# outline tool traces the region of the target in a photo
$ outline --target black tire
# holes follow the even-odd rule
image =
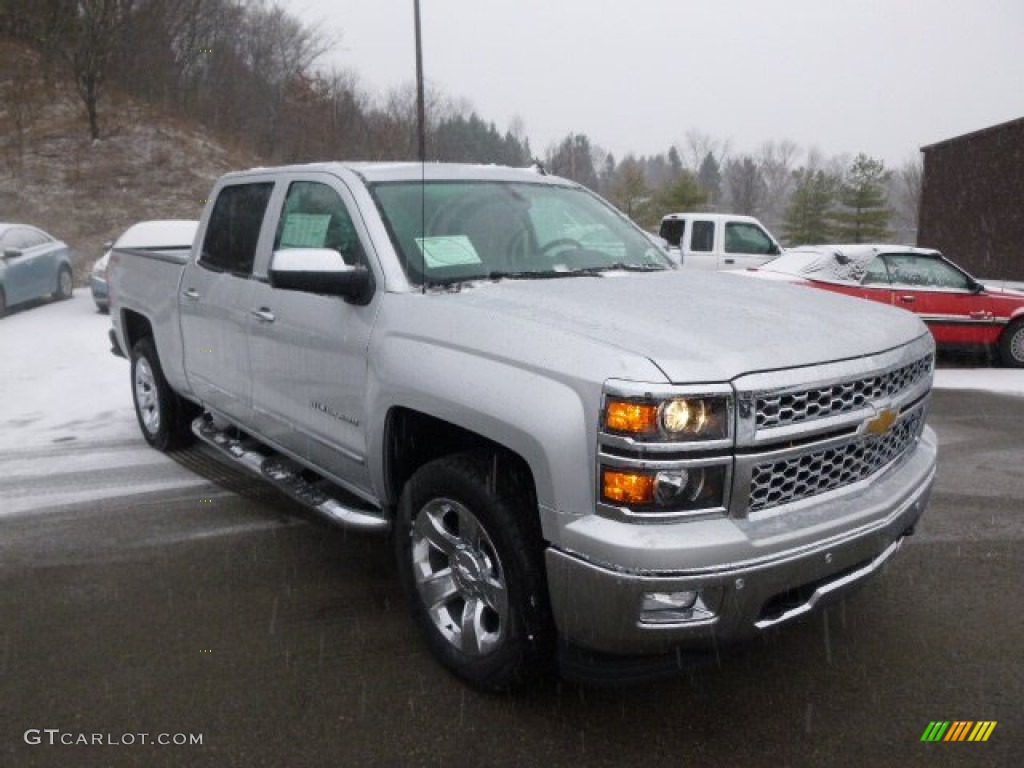
[[[476,688],[489,691],[507,690],[542,679],[554,661],[553,625],[550,614],[537,509],[518,485],[492,481],[498,470],[493,454],[457,454],[432,461],[416,471],[406,484],[399,503],[394,540],[398,572],[415,622],[433,653],[449,670]],[[437,601],[427,597],[432,586]]]
[[[153,447],[165,451],[185,446],[195,440],[190,428],[191,421],[198,413],[198,407],[177,395],[166,382],[152,338],[146,337],[136,342],[131,353],[131,379],[133,400],[139,425],[145,439]]]
[[[1018,318],[1005,329],[1000,338],[999,345],[1000,359],[1006,367],[1024,368],[1024,318]]]
[[[71,269],[65,265],[59,269],[56,288],[53,294],[53,298],[59,300],[71,299],[73,292],[73,277]]]

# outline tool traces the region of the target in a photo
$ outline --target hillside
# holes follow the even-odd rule
[[[198,218],[214,180],[226,171],[262,164],[256,154],[226,144],[199,127],[111,91],[100,102],[102,138],[95,142],[89,140],[85,112],[73,90],[64,83],[46,83],[36,53],[19,44],[0,41],[0,204],[0,221],[19,221],[33,224],[66,241],[76,254],[76,281],[82,285],[92,264],[102,253],[102,245],[139,220],[159,218]]]

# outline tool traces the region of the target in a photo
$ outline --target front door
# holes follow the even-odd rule
[[[354,490],[370,489],[366,461],[366,415],[364,411],[368,348],[377,299],[364,306],[348,303],[343,298],[274,288],[260,275],[250,299],[249,355],[252,369],[252,402],[257,429],[266,439],[322,468]],[[345,263],[368,265],[365,243],[369,242],[347,189],[338,179],[323,174],[292,180],[279,210],[273,244],[274,252],[292,248],[327,248],[338,252]]]

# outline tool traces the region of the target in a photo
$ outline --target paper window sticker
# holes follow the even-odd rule
[[[285,223],[280,242],[280,247],[303,248],[323,248],[326,240],[326,235],[331,218],[330,214],[291,213],[286,216]]]
[[[424,258],[424,262],[428,268],[439,268],[464,265],[473,265],[482,263],[470,239],[463,235],[453,235],[422,238],[416,238],[416,242]]]

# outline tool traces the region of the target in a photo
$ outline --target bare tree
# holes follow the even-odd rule
[[[760,215],[766,196],[767,186],[761,165],[750,154],[736,158],[732,158],[726,163],[724,177],[729,208],[734,213],[745,215]]]
[[[799,146],[791,140],[786,139],[779,141],[768,141],[763,143],[758,150],[756,158],[764,185],[760,215],[770,228],[775,228],[782,220],[787,209],[793,189],[793,170],[801,152]]]
[[[100,137],[98,101],[125,39],[125,32],[135,0],[79,0],[75,3],[57,4],[49,31],[56,39],[53,44],[70,68],[77,92],[85,107],[88,119],[90,135],[94,141]]]
[[[889,198],[892,202],[895,215],[895,237],[900,243],[915,244],[917,239],[918,221],[923,180],[923,156],[916,152],[912,157],[908,158],[892,177]]]

